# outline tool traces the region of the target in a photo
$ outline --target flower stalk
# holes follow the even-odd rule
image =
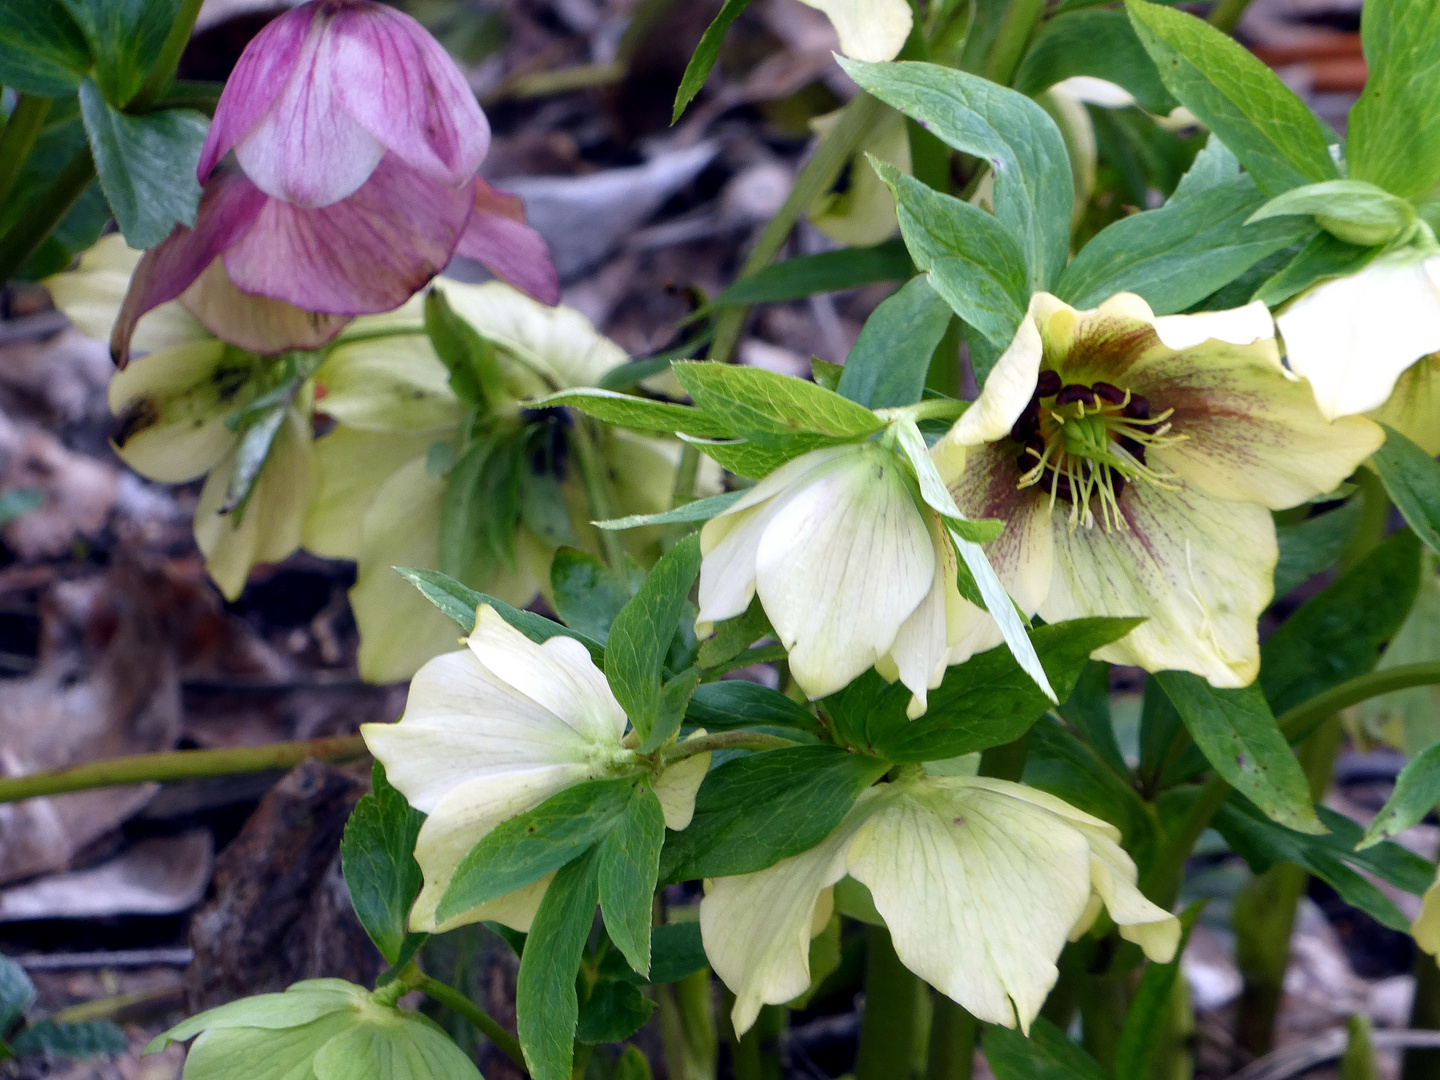
[[[143,112],[152,107],[172,81],[182,54],[191,36],[204,0],[182,0],[179,12],[162,44],[155,63],[145,81],[127,105],[130,111]]]
[[[51,107],[52,99],[23,94],[18,99],[10,118],[0,136],[0,205],[8,199],[33,147]]]
[[[470,998],[447,984],[427,975],[419,974],[417,970],[418,977],[408,980],[409,985],[456,1012],[486,1037],[517,1066],[524,1070],[525,1062],[519,1042],[494,1019],[476,1005]],[[395,982],[402,982],[404,975]]]
[[[78,152],[58,173],[47,191],[40,196],[0,239],[0,282],[8,281],[31,256],[70,210],[95,178],[95,166],[88,144]]]

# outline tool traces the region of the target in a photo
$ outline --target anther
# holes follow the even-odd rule
[[[1117,440],[1118,445],[1131,455],[1141,465],[1146,465],[1146,454],[1144,445],[1131,437],[1122,435]]]
[[[1037,382],[1036,391],[1036,396],[1041,398],[1055,396],[1061,389],[1062,383],[1058,372],[1051,370],[1045,370],[1040,372]]]
[[[1150,419],[1150,405],[1147,398],[1141,395],[1132,395],[1128,404],[1124,408],[1123,413],[1127,418],[1143,420]]]
[[[1081,384],[1070,384],[1063,387],[1057,394],[1055,398],[1055,406],[1059,407],[1079,402],[1091,407],[1095,406],[1097,398],[1091,388]]]
[[[1091,388],[1096,395],[1110,404],[1121,405],[1126,402],[1126,393],[1112,384],[1102,381],[1092,384]]]
[[[1011,438],[1017,442],[1025,443],[1039,430],[1040,418],[1040,406],[1037,399],[1032,398],[1011,429]]]

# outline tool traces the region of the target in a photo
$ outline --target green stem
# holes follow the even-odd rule
[[[779,212],[771,219],[742,268],[737,280],[751,276],[768,266],[784,244],[800,215],[814,200],[829,189],[885,107],[871,95],[862,92],[848,106],[801,170]],[[716,319],[714,340],[708,354],[709,359],[723,363],[729,361],[745,325],[750,305],[726,307]]]
[[[707,668],[701,680],[707,682],[714,681],[730,671],[761,663],[784,660],[787,654],[782,645],[751,647],[730,660],[713,668]]]
[[[461,1016],[479,1031],[513,1062],[523,1070],[525,1066],[523,1053],[517,1040],[496,1021],[476,1005],[470,998],[446,984],[429,976],[421,976],[412,982],[414,987]]]
[[[1409,1028],[1425,1030],[1440,1029],[1440,969],[1434,956],[1417,949],[1413,966],[1416,982],[1409,1024]],[[1440,1080],[1440,1050],[1412,1049],[1405,1050],[1400,1080]]]
[[[1330,716],[1360,702],[1395,691],[1419,686],[1440,684],[1440,661],[1399,666],[1358,676],[1330,689],[1287,711],[1277,718],[1278,725],[1291,743],[1302,741]]]
[[[1353,476],[1361,501],[1361,515],[1353,537],[1340,557],[1339,568],[1341,572],[1348,571],[1360,563],[1387,535],[1390,510],[1390,499],[1377,473],[1366,467],[1360,467]]]
[[[6,282],[26,262],[69,211],[95,178],[95,167],[88,145],[71,159],[55,177],[47,191],[30,204],[0,239],[0,283]]]
[[[1228,34],[1232,32],[1249,5],[1250,0],[1219,0],[1209,13],[1208,22],[1213,26]]]
[[[427,332],[422,325],[415,326],[393,326],[343,333],[327,345],[324,350],[327,355],[342,346],[379,339],[414,336],[424,336]]]
[[[661,758],[667,767],[687,758],[703,753],[727,749],[746,749],[759,751],[789,748],[800,744],[794,741],[760,732],[742,731],[719,732],[685,740],[666,749]]]
[[[0,206],[5,203],[23,169],[52,104],[52,99],[23,94],[18,97],[14,110],[0,135]]]
[[[977,1027],[976,1019],[961,1006],[945,995],[937,992],[934,997],[931,1031],[928,1051],[926,1076],[927,1080],[971,1080]]]
[[[1008,87],[1044,11],[1045,0],[1010,0],[991,51],[985,74],[992,81]]]
[[[896,954],[890,935],[884,927],[868,926],[866,970],[864,987],[865,997],[854,1080],[894,1080],[907,1075],[914,1057],[918,996],[923,991],[919,979],[905,967]]]
[[[1167,838],[1158,856],[1141,881],[1141,891],[1156,903],[1168,910],[1175,904],[1183,878],[1184,864],[1195,844],[1231,791],[1230,785],[1218,776],[1213,776],[1203,787],[1180,822]]]
[[[152,106],[172,81],[185,47],[188,43],[204,0],[182,0],[177,16],[161,46],[158,56],[147,78],[138,91],[125,106],[128,110],[134,112],[143,112]]]
[[[93,762],[67,769],[0,779],[0,803],[83,790],[156,782],[167,782],[291,768],[307,759],[341,761],[360,757],[367,752],[362,736],[354,735],[217,750],[184,750],[153,753]]]
[[[672,495],[672,509],[695,501],[695,486],[699,464],[699,451],[693,444],[683,443],[681,451],[681,455],[676,467]]]
[[[711,994],[712,987],[710,969],[705,968],[673,983],[654,987],[659,1006],[661,1034],[666,1065],[670,1080],[717,1080],[717,1039]]]
[[[875,414],[888,421],[903,419],[909,419],[916,422],[929,419],[955,419],[962,415],[969,407],[969,402],[946,397],[939,397],[925,400],[912,405],[877,409]]]
[[[593,422],[588,418],[576,415],[571,440],[579,462],[582,480],[591,512],[591,520],[606,521],[617,516],[611,483],[599,451]],[[626,576],[626,560],[623,542],[619,532],[601,528],[598,532],[603,554],[609,569],[623,581]]]

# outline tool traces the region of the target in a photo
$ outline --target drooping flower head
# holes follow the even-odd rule
[[[385,765],[387,779],[427,816],[414,850],[425,880],[409,919],[413,929],[435,931],[490,918],[526,932],[549,882],[548,877],[440,923],[436,916],[437,906],[461,860],[494,827],[529,810],[563,789],[588,780],[642,773],[649,767],[647,760],[621,744],[628,719],[583,645],[562,635],[537,644],[511,627],[490,606],[481,606],[467,649],[434,658],[412,680],[404,716],[396,724],[366,724],[361,730],[372,753]],[[709,766],[709,753],[688,757],[657,776],[653,785],[670,829],[685,829],[693,813],[695,796]]]
[[[843,55],[869,62],[880,62],[894,59],[900,52],[909,36],[913,25],[913,13],[910,5],[903,0],[802,0],[808,5],[824,12],[836,29]]]
[[[413,18],[375,0],[313,0],[276,18],[247,46],[222,96],[198,166],[205,191],[193,229],[180,226],[143,260],[112,340],[112,350],[123,363],[134,323],[146,310],[185,293],[193,311],[192,289],[207,281],[213,289],[275,300],[323,317],[309,344],[324,328],[331,337],[347,316],[392,310],[432,278],[458,253],[476,258],[521,288],[552,304],[558,299],[558,284],[543,240],[525,225],[521,202],[475,177],[489,144],[489,126],[464,78],[438,43]],[[230,339],[221,312],[194,311],[216,334]],[[236,168],[222,162],[233,149]]]
[[[1259,670],[1257,619],[1272,597],[1277,547],[1271,513],[1331,491],[1384,441],[1380,427],[1358,416],[1329,423],[1317,410],[1309,386],[1284,370],[1263,303],[1229,311],[1156,317],[1140,297],[1120,293],[1093,311],[1079,311],[1041,292],[977,401],[933,450],[958,504],[968,516],[1001,518],[1007,529],[985,550],[1019,605],[1051,622],[1087,616],[1143,616],[1148,621],[1095,655],[1110,662],[1196,672],[1217,686],[1247,686]]]
[[[1055,963],[1066,941],[1082,936],[1105,907],[1126,939],[1139,943],[1152,961],[1169,962],[1179,942],[1179,921],[1137,891],[1135,864],[1118,844],[1118,830],[1054,797],[1023,785],[989,778],[928,776],[918,773],[865,791],[839,826],[818,846],[757,873],[715,879],[701,904],[700,921],[706,953],[716,972],[737,997],[731,1017],[738,1032],[749,1029],[762,1005],[788,1002],[809,987],[808,949],[810,938],[829,919],[833,886],[848,874],[868,888],[904,965],[983,1021],[1027,1030],[1059,975]]]

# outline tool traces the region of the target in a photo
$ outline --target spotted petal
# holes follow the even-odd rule
[[[429,433],[437,436],[458,427],[466,411],[449,384],[449,374],[423,332],[411,335],[336,343],[314,377],[324,392],[317,402],[318,410],[352,428],[381,433]]]

